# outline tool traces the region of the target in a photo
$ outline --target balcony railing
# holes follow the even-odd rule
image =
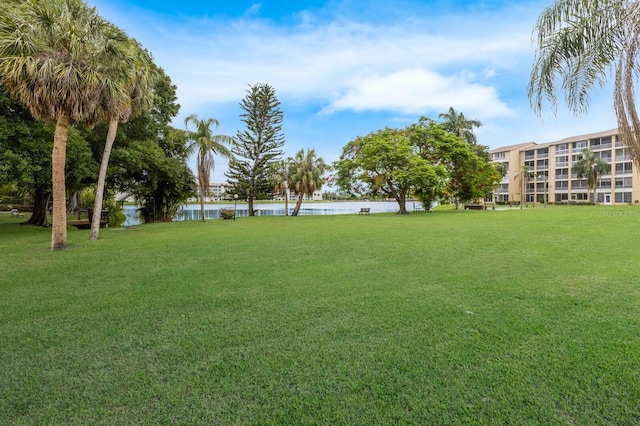
[[[596,151],[594,150],[610,149],[612,146],[611,142],[607,144],[593,145],[590,149]]]

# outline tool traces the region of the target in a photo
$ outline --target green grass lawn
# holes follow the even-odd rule
[[[69,230],[69,248],[62,252],[50,252],[50,230],[20,227],[17,219],[0,218],[0,424],[567,424],[640,424],[640,208],[600,206],[551,207],[493,212],[440,210],[400,217],[393,214],[242,218],[238,220],[152,224],[125,230],[103,229],[97,242],[88,241],[88,231]]]

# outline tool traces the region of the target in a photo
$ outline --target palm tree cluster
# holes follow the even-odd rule
[[[149,107],[153,98],[152,88],[154,77],[154,69],[150,55],[123,32],[99,16],[96,11],[81,0],[32,0],[2,2],[0,13],[0,81],[10,94],[25,104],[35,118],[56,122],[52,156],[53,212],[51,249],[56,250],[67,248],[66,219],[65,171],[67,132],[68,125],[82,122],[90,128],[101,121],[110,123],[101,166],[94,210],[94,225],[91,234],[92,240],[97,237],[106,169],[118,122],[126,121],[131,115]]]
[[[557,105],[556,95],[559,89],[563,92],[569,109],[576,114],[584,113],[588,108],[590,99],[589,93],[595,86],[603,87],[610,75],[614,76],[614,103],[619,129],[623,139],[629,147],[636,164],[640,164],[640,140],[637,132],[640,128],[640,122],[635,103],[635,84],[640,68],[638,57],[640,46],[640,2],[615,0],[557,0],[541,12],[534,31],[534,38],[537,48],[529,85],[529,97],[534,110],[540,114],[547,101],[555,111]]]
[[[285,215],[288,216],[288,199],[290,190],[299,196],[291,216],[297,216],[300,210],[303,199],[305,195],[312,196],[315,191],[320,190],[325,182],[323,175],[329,168],[322,158],[317,156],[314,149],[301,149],[294,157],[290,157],[285,161],[274,162],[271,168],[271,172],[273,188],[274,193],[285,196]]]

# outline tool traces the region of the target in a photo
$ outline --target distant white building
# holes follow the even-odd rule
[[[209,201],[220,201],[224,199],[228,189],[232,186],[227,183],[210,183],[209,186],[210,194]]]
[[[305,195],[303,198],[304,201],[323,201],[322,190],[316,190],[311,196]],[[295,194],[294,192],[287,189],[287,193],[289,201],[297,201],[299,195]],[[285,197],[282,195],[277,195],[272,199],[280,201],[284,201]]]

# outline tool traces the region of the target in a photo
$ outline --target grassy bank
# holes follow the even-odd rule
[[[0,364],[0,423],[20,423],[345,424],[635,424],[640,423],[640,270],[638,266],[640,208],[598,207],[555,207],[492,212],[443,210],[401,217],[394,214],[244,218],[240,220],[153,224],[125,230],[102,230],[99,242],[88,242],[88,231],[69,230],[69,250],[49,252],[50,230],[19,227],[16,220],[0,218]]]

